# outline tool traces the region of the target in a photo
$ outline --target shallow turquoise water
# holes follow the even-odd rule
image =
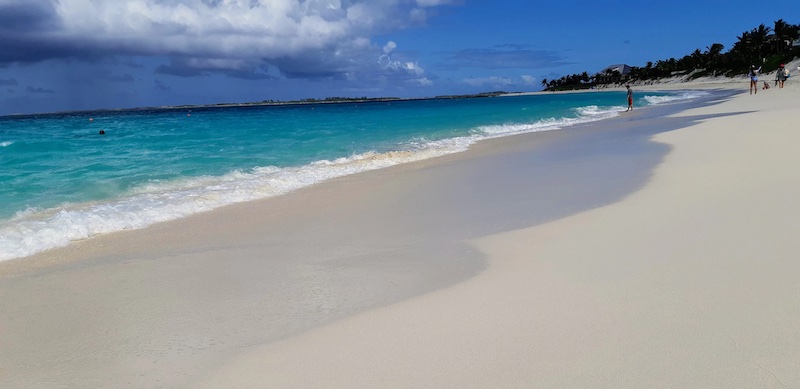
[[[573,124],[613,117],[624,109],[624,91],[570,94],[548,94],[472,99],[448,99],[283,106],[99,112],[0,118],[0,260],[19,257],[102,233],[137,228],[234,203],[278,195],[331,178],[461,151],[483,139],[529,132],[563,129]],[[658,104],[698,97],[693,92],[639,94],[636,105]]]

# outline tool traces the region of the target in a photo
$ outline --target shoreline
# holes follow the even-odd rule
[[[256,187],[251,193],[262,193],[254,195],[243,194],[230,197],[234,187],[224,186],[220,195],[198,203],[190,201],[184,202],[166,201],[155,210],[140,205],[141,199],[139,195],[125,194],[96,203],[76,201],[74,205],[66,205],[34,212],[17,220],[10,219],[5,222],[3,229],[9,234],[0,237],[0,263],[10,260],[20,259],[58,247],[64,247],[79,241],[115,232],[144,228],[151,225],[226,206],[234,203],[273,197],[290,193],[304,186],[312,185],[338,176],[382,168],[464,151],[475,143],[488,138],[508,136],[517,131],[535,132],[567,129],[577,122],[588,122],[600,120],[604,117],[620,114],[611,108],[589,114],[580,114],[576,118],[564,117],[553,123],[543,119],[526,125],[512,126],[499,132],[453,137],[429,144],[423,148],[406,152],[402,146],[395,152],[383,152],[372,156],[368,153],[342,157],[342,163],[334,163],[317,166],[313,163],[278,168],[298,178],[293,182],[245,170],[245,176],[236,178],[237,185],[251,185]],[[204,198],[205,193],[194,191],[188,197]],[[224,182],[229,173],[211,178]],[[24,214],[33,209],[33,205],[28,205],[28,210],[19,209],[15,212]],[[85,224],[70,224],[70,219],[85,220]],[[120,206],[119,201],[131,201],[131,206]],[[61,216],[64,210],[71,216]],[[171,190],[181,190],[185,188],[173,188]],[[128,211],[117,211],[118,207]],[[164,193],[154,192],[160,196]],[[106,215],[98,218],[98,214]]]
[[[106,382],[107,377],[127,377],[133,386],[147,386],[156,382],[170,386],[186,384],[211,367],[227,362],[224,370],[239,363],[243,349],[271,348],[278,340],[302,348],[306,336],[359,318],[449,291],[490,273],[482,256],[494,254],[466,246],[460,242],[537,225],[541,227],[622,201],[651,184],[647,167],[630,170],[631,160],[656,168],[671,149],[659,146],[641,149],[651,136],[701,122],[725,112],[675,120],[666,118],[631,139],[647,117],[638,111],[631,115],[580,126],[580,131],[527,134],[481,142],[467,152],[337,179],[291,195],[232,206],[198,216],[83,242],[41,257],[42,264],[63,255],[76,259],[61,266],[16,270],[16,276],[0,278],[0,287],[20,299],[18,307],[3,307],[22,316],[26,304],[58,301],[59,293],[68,292],[61,300],[76,307],[91,308],[99,323],[88,323],[68,312],[35,312],[41,318],[89,325],[80,332],[102,331],[97,326],[139,318],[139,325],[116,329],[138,354],[115,359],[116,367],[103,363],[102,353],[94,353],[96,372],[67,371],[69,366],[55,365],[24,382],[35,383],[41,377],[61,376],[64,382]],[[518,212],[530,199],[513,193],[529,194],[532,183],[509,189],[503,205],[492,204],[497,192],[483,186],[512,181],[526,175],[555,184],[549,198],[540,200],[536,213]],[[305,310],[267,304],[262,297],[279,295],[305,306]],[[118,303],[133,309],[128,319],[113,316],[107,309]],[[167,363],[145,378],[133,378],[144,371],[152,371],[149,358]],[[295,277],[287,280],[258,277],[289,269]],[[287,317],[280,330],[264,336],[263,329],[276,326],[274,317]],[[552,172],[530,170],[537,162],[559,167]],[[32,344],[20,344],[0,336],[0,345],[5,346],[29,348]],[[100,298],[93,294],[106,288],[125,289]],[[202,324],[172,332],[164,329],[195,322]],[[79,338],[96,346],[114,339]],[[213,334],[231,330],[244,332],[232,338]],[[316,258],[298,266],[287,258]],[[266,247],[277,260],[262,262]],[[454,201],[454,194],[474,193],[471,198]],[[282,220],[284,224],[258,219],[259,214]],[[541,209],[558,208],[554,215],[543,215]],[[1,383],[16,364],[3,363],[13,367],[0,374]],[[38,330],[45,334],[54,332],[43,323]],[[264,379],[252,372],[239,378]],[[77,294],[73,285],[91,285]],[[474,226],[454,233],[453,226]],[[468,216],[452,216],[474,207]],[[365,303],[363,294],[378,293]],[[131,299],[157,307],[131,304]],[[23,294],[38,289],[37,297]],[[274,282],[273,289],[259,284]],[[386,230],[386,220],[395,224]],[[562,175],[576,177],[565,181]],[[567,193],[579,194],[567,199]],[[251,312],[257,306],[262,313]]]

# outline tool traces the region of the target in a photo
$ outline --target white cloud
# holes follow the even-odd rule
[[[521,76],[522,82],[523,84],[528,85],[535,85],[536,83],[537,78],[533,76],[529,75],[523,75]]]
[[[425,73],[424,69],[416,62],[404,62],[392,59],[391,56],[385,54],[380,56],[379,57],[378,62],[382,67],[382,68],[387,70],[402,71],[406,72],[413,75],[421,75]]]
[[[391,40],[384,45],[383,50],[384,54],[389,55],[390,55],[392,51],[394,51],[395,48],[396,50],[397,44]]]
[[[377,62],[386,73],[397,77],[409,79],[415,82],[425,85],[430,85],[430,81],[425,76],[425,70],[420,66],[418,62],[398,60],[393,58],[392,55],[398,46],[394,41],[389,41],[383,48],[383,53],[378,58]]]
[[[102,46],[122,47],[143,52],[193,55],[199,52],[224,57],[235,56],[244,57],[261,56],[269,58],[287,55],[300,51],[320,48],[332,43],[352,39],[360,35],[359,25],[347,17],[347,12],[339,1],[259,0],[227,0],[211,1],[193,0],[171,1],[141,0],[96,0],[91,2],[78,0],[63,0],[57,4],[57,12],[64,27],[62,33],[66,38],[85,39]]]
[[[425,73],[424,69],[421,68],[418,63],[414,62],[406,62],[403,67],[406,70],[411,74],[420,76],[424,74]]]
[[[11,4],[0,0],[0,13],[7,7],[25,5],[51,19],[57,29],[21,31],[17,36],[4,39],[26,39],[12,46],[27,48],[28,53],[6,54],[6,61],[23,60],[73,57],[82,58],[122,55],[145,56],[166,56],[184,59],[175,62],[190,66],[194,63],[212,64],[205,69],[231,64],[235,69],[256,68],[258,63],[266,62],[289,72],[299,61],[304,71],[321,74],[346,73],[345,69],[357,63],[368,63],[375,49],[370,37],[416,23],[418,11],[446,4],[443,0],[117,0],[11,0]],[[397,68],[417,73],[418,65],[403,62]],[[397,46],[393,41],[383,46],[384,54],[391,54]],[[61,50],[51,50],[56,44]]]

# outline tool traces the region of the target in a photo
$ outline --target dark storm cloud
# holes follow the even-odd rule
[[[0,33],[4,36],[11,34],[20,34],[24,35],[33,32],[45,32],[60,29],[60,22],[52,4],[48,2],[41,2],[32,1],[28,2],[0,3]]]
[[[354,69],[357,65],[349,60],[345,60],[321,53],[305,53],[304,55],[295,57],[285,57],[268,60],[268,63],[274,66],[283,75],[288,78],[310,78],[314,79],[331,78],[343,78],[348,71]]]
[[[161,65],[156,68],[155,73],[158,74],[182,77],[201,77],[210,76],[214,74],[221,74],[233,78],[252,80],[270,79],[274,77],[267,74],[261,73],[254,69],[230,69],[208,68],[199,68],[192,66],[181,66],[173,64]]]
[[[205,69],[201,69],[196,67],[175,65],[174,63],[169,65],[163,64],[156,68],[155,73],[158,74],[174,76],[181,77],[196,77],[209,76],[211,75],[209,71]]]
[[[254,65],[252,61],[235,61],[227,60],[174,58],[169,64],[162,64],[156,68],[155,73],[160,74],[181,77],[204,77],[216,74],[222,74],[232,78],[252,80],[266,79],[275,78],[264,72],[263,66]]]
[[[98,52],[98,48],[90,46],[86,40],[68,37],[63,21],[55,10],[55,2],[48,0],[12,0],[7,3],[0,3],[0,68],[12,63],[34,63],[54,59],[79,58],[86,60],[94,59],[105,55]]]
[[[33,0],[29,2],[22,2],[0,3],[0,66],[15,62],[37,62],[53,58],[60,58],[69,57],[72,53],[70,46],[51,33],[58,31],[63,27],[53,7],[53,3]]]

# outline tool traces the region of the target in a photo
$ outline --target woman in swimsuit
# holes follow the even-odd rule
[[[750,78],[750,94],[757,93],[758,87],[758,80],[757,73],[760,72],[760,66],[757,70],[754,65],[751,65],[750,70],[748,74]]]

